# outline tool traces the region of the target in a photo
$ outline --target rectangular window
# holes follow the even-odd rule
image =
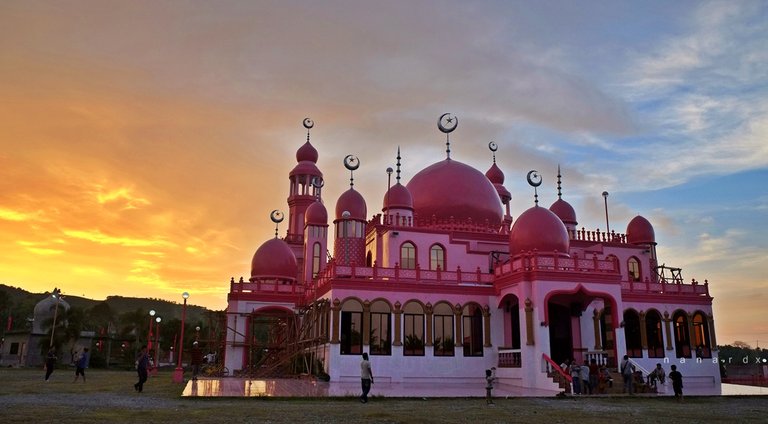
[[[19,353],[19,349],[20,343],[16,342],[12,343],[11,342],[9,354],[12,355],[18,355]]]
[[[312,270],[312,277],[316,277],[320,270],[321,258],[321,247],[320,243],[315,243],[313,246]]]
[[[444,251],[442,247],[438,246],[433,246],[430,250],[430,270],[437,270],[438,268],[441,270],[445,270]]]
[[[404,333],[405,337],[404,346],[404,356],[421,356],[425,355],[424,342],[424,315],[420,314],[404,314]]]
[[[341,311],[341,330],[340,353],[344,355],[358,355],[362,354],[363,341],[361,336],[362,324],[362,312],[351,312]]]
[[[465,357],[474,356],[483,356],[482,335],[482,317],[478,315],[463,316],[463,328],[462,328],[464,340],[463,341],[463,351]]]
[[[401,247],[401,260],[400,265],[401,269],[415,269],[416,264],[415,257],[415,246],[410,243],[404,243]]]
[[[434,356],[454,356],[454,351],[455,341],[454,343],[453,319],[453,315],[434,315]]]
[[[390,328],[390,313],[371,313],[370,348],[371,355],[391,355]]]

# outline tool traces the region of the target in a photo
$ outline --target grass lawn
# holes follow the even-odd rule
[[[768,398],[759,396],[745,397],[691,397],[679,404],[669,397],[592,397],[559,399],[551,398],[522,398],[496,399],[496,407],[487,407],[483,398],[399,399],[375,397],[367,404],[360,404],[356,398],[235,398],[189,399],[179,397],[183,386],[172,383],[170,371],[163,372],[157,377],[151,377],[141,395],[132,390],[137,374],[132,371],[87,370],[88,382],[72,384],[74,373],[73,369],[57,369],[49,383],[43,382],[43,369],[0,369],[0,423],[25,423],[28,418],[36,423],[110,423],[119,422],[164,423],[258,423],[282,422],[345,423],[370,422],[407,423],[495,422],[548,423],[639,423],[766,422],[768,418]]]

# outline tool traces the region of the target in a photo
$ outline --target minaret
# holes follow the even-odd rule
[[[334,221],[335,227],[334,260],[339,265],[350,265],[365,266],[365,235],[367,219],[367,207],[364,199],[361,194],[354,189],[353,171],[359,167],[359,159],[351,154],[344,158],[344,165],[350,172],[350,188],[339,197],[336,204]]]
[[[298,256],[303,253],[303,244],[302,237],[304,230],[306,209],[313,203],[321,198],[322,174],[316,165],[318,158],[318,151],[310,144],[310,129],[315,125],[311,119],[307,118],[302,122],[307,131],[307,142],[299,148],[296,153],[297,164],[289,175],[290,184],[288,200],[289,212],[289,220],[286,240]]]
[[[399,146],[397,151],[396,176],[396,184],[388,189],[385,195],[382,210],[384,213],[384,224],[396,226],[413,226],[413,202],[412,197],[407,188],[400,183],[401,161],[400,149]],[[391,171],[390,167],[387,171]]]
[[[505,206],[505,213],[502,224],[501,233],[504,234],[508,233],[512,223],[512,217],[510,211],[511,193],[503,186],[505,178],[503,173],[496,163],[496,158],[495,154],[498,149],[497,145],[494,141],[490,141],[488,146],[492,153],[493,163],[485,175],[494,186],[498,194],[501,201]]]
[[[304,256],[303,281],[308,282],[315,278],[316,275],[325,269],[327,261],[327,241],[328,219],[327,211],[318,195],[318,199],[307,208],[305,216],[304,241]]]

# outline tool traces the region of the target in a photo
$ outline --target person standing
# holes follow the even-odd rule
[[[634,367],[631,363],[629,359],[628,355],[624,355],[623,359],[620,366],[620,371],[623,379],[624,385],[623,393],[633,394],[633,379]]]
[[[143,384],[147,381],[148,375],[148,371],[150,359],[147,349],[147,345],[143,345],[136,361],[136,366],[139,380],[134,386],[135,390],[140,393],[143,391]]]
[[[581,367],[575,359],[571,359],[570,372],[572,379],[573,394],[581,394]]]
[[[485,373],[486,377],[486,400],[488,405],[494,405],[492,397],[492,391],[494,387],[493,384],[497,379],[491,369],[486,369]]]
[[[87,368],[89,360],[89,350],[86,346],[76,362],[76,366],[75,377],[74,382],[77,382],[79,376],[82,376],[84,384],[86,381],[86,377],[84,372],[85,368]]]
[[[199,345],[198,341],[194,341],[192,346],[191,353],[191,360],[190,362],[192,366],[192,380],[196,382],[201,367],[203,355]]]
[[[598,394],[599,372],[599,368],[596,359],[591,359],[588,367],[589,371],[590,394]]]
[[[45,365],[46,369],[45,381],[48,382],[50,377],[54,370],[57,359],[55,348],[51,347],[48,352],[46,357],[46,361]]]
[[[583,364],[581,367],[581,376],[582,394],[593,394],[593,390],[590,379],[590,369],[588,361],[585,359]]]
[[[361,373],[362,395],[360,398],[361,403],[368,403],[368,393],[369,393],[374,380],[372,373],[372,369],[367,352],[362,354],[361,369]]]
[[[683,398],[683,383],[682,379],[683,377],[681,373],[677,369],[676,365],[671,365],[671,371],[669,374],[669,378],[672,382],[675,397],[679,403]]]

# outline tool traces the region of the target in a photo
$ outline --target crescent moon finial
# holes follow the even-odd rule
[[[537,187],[542,184],[542,178],[540,174],[536,170],[532,170],[528,172],[527,177],[528,184],[534,187],[534,193],[535,205],[538,206],[538,200]]]
[[[278,235],[278,229],[279,223],[283,221],[284,219],[284,213],[281,211],[276,209],[271,212],[270,217],[270,218],[275,225],[275,236],[277,239]]]
[[[495,154],[498,149],[498,145],[493,141],[490,141],[488,145],[490,151],[492,151],[493,162],[494,164],[496,163],[496,159]]]
[[[309,129],[313,128],[314,124],[314,121],[310,118],[308,117],[303,120],[303,125],[305,128],[309,130]]]
[[[360,165],[360,161],[356,156],[352,155],[347,155],[344,159],[344,165],[350,172],[350,187],[353,187],[354,183],[353,172],[358,169]]]
[[[324,180],[320,177],[313,177],[311,184],[316,188],[322,188],[324,185]]]
[[[450,113],[445,113],[439,117],[438,122],[438,127],[440,131],[446,134],[446,149],[447,159],[450,159],[450,146],[449,133],[455,130],[458,124],[458,118],[454,116]]]

